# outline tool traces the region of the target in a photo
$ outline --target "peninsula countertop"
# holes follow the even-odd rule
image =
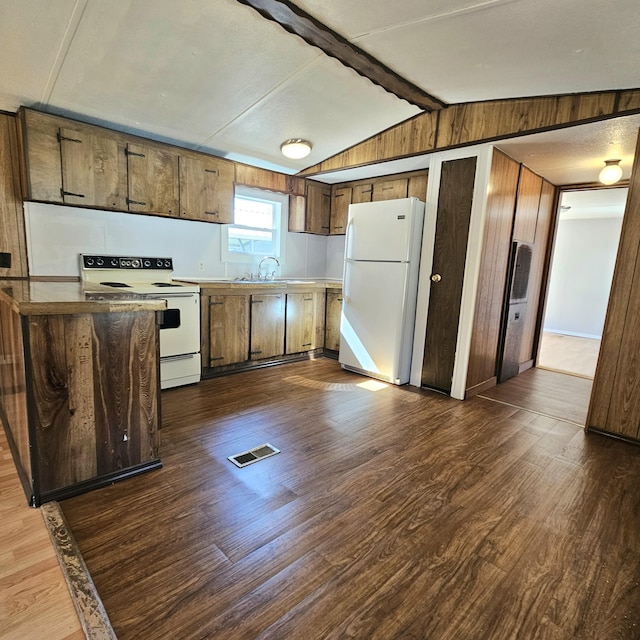
[[[47,315],[155,311],[166,310],[166,301],[161,299],[148,299],[140,295],[118,291],[114,292],[112,288],[93,284],[89,290],[79,281],[18,279],[14,280],[4,279],[0,281],[0,298],[12,306],[13,310],[22,315]]]

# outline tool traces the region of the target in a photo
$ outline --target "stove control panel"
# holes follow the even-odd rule
[[[92,269],[112,269],[143,270],[148,269],[173,271],[173,265],[172,258],[154,257],[110,256],[81,254],[81,269],[85,270]]]

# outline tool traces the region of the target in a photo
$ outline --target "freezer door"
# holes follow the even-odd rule
[[[346,234],[345,258],[355,260],[398,261],[409,261],[419,254],[423,220],[424,204],[414,198],[400,199],[350,205]]]
[[[408,339],[412,344],[412,329],[407,331],[407,278],[410,265],[403,263],[358,262],[346,261],[343,288],[343,304],[341,316],[339,362],[344,366],[396,384],[403,384],[409,381],[410,359],[410,350],[405,343]]]

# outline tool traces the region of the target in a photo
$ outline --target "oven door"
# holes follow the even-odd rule
[[[200,304],[199,295],[194,293],[176,293],[148,296],[153,298],[165,299],[167,303],[167,309],[163,315],[163,320],[160,326],[160,358],[197,353],[200,351]]]

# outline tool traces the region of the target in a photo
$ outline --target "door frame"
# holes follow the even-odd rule
[[[476,157],[476,168],[460,310],[457,342],[450,397],[463,400],[466,392],[466,379],[470,353],[474,314],[479,276],[487,201],[486,195],[488,190],[494,144],[482,144],[433,154],[430,159],[425,211],[416,314],[410,384],[417,387],[421,386],[425,341],[431,283],[430,276],[432,271],[437,214],[442,166],[443,162],[472,157]]]

